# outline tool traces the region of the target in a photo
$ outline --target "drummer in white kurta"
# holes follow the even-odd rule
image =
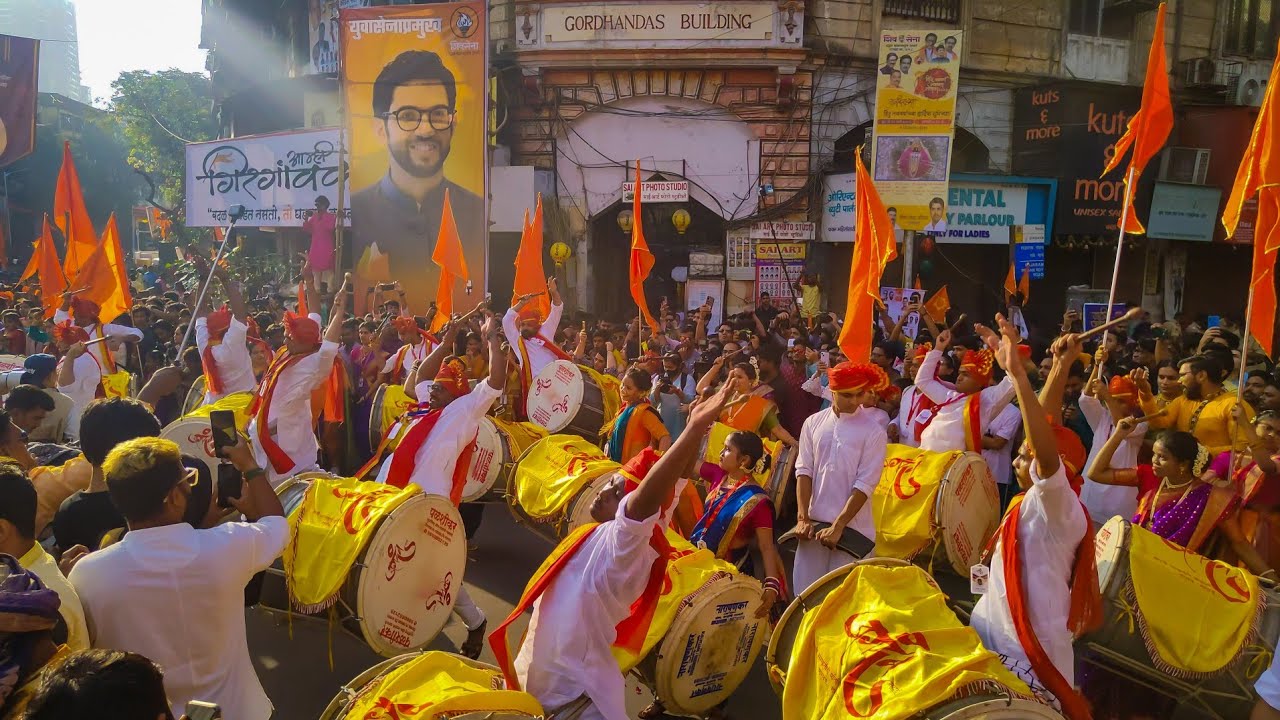
[[[936,378],[937,366],[950,341],[950,332],[944,330],[939,336],[936,348],[928,352],[916,375],[915,388],[937,405],[920,435],[919,447],[928,451],[943,452],[956,450],[981,451],[981,439],[992,421],[1014,396],[1012,384],[1007,377],[995,386],[989,386],[993,365],[990,349],[966,351],[957,374],[954,389]],[[979,332],[991,336],[991,330],[976,325]],[[971,422],[976,411],[977,428]]]
[[[1016,351],[1017,330],[1002,320],[1002,335],[997,356],[1015,386],[1027,438],[1014,462],[1015,476],[1028,491],[1015,500],[996,535],[987,591],[975,605],[971,624],[987,648],[1000,655],[1006,666],[1040,693],[1055,701],[1069,720],[1083,720],[1089,716],[1087,703],[1075,689],[1073,638],[1101,618],[1093,550],[1092,529],[1078,495],[1085,451],[1076,434],[1049,419],[1028,378]],[[1060,408],[1065,369],[1055,367],[1044,392],[1045,405]],[[1069,335],[1065,343],[1078,353],[1079,342]],[[1055,366],[1063,363],[1055,352]]]
[[[56,325],[53,331],[53,338],[59,350],[65,356],[58,362],[57,379],[57,389],[72,400],[73,406],[67,420],[66,435],[72,440],[78,440],[81,415],[90,403],[96,399],[102,380],[101,364],[91,353],[85,344],[89,339],[87,333],[68,319]]]
[[[573,359],[570,355],[556,346],[553,340],[563,313],[563,304],[554,278],[548,278],[547,285],[551,300],[551,307],[546,320],[542,320],[537,305],[530,305],[540,294],[527,295],[517,299],[517,303],[504,314],[502,324],[504,333],[516,352],[516,357],[521,369],[521,378],[531,378],[537,375],[543,367],[559,359]]]
[[[247,341],[248,327],[245,321],[248,317],[248,311],[238,287],[231,281],[226,270],[220,267],[213,272],[221,283],[228,297],[229,307],[224,307],[197,318],[195,322],[195,338],[201,357],[206,383],[204,404],[209,405],[232,393],[253,391],[257,385]]]
[[[1088,465],[1092,465],[1094,459],[1110,437],[1119,419],[1133,414],[1138,402],[1137,384],[1127,376],[1116,375],[1106,385],[1094,378],[1079,399],[1080,410],[1093,431],[1093,441],[1089,451]],[[1086,478],[1080,495],[1092,518],[1103,523],[1115,515],[1129,519],[1136,513],[1138,488],[1098,483]],[[1123,440],[1113,455],[1110,467],[1114,469],[1135,468],[1148,425],[1144,422],[1137,425],[1132,433]]]
[[[322,340],[319,331],[321,317],[314,313],[304,317],[288,312],[285,317],[286,343],[285,351],[278,354],[264,375],[249,411],[251,419],[248,429],[258,464],[267,470],[273,488],[295,474],[317,468],[319,446],[313,429],[311,401],[312,394],[328,377],[338,352],[344,306],[350,280],[349,275],[333,301],[330,323]],[[318,297],[309,306],[319,307]]]
[[[883,412],[876,407],[879,395],[890,383],[885,371],[874,364],[845,362],[829,370],[828,386],[832,394],[832,406],[807,418],[802,428],[796,465],[798,514],[796,532],[799,537],[793,574],[793,588],[797,594],[828,572],[853,562],[855,558],[835,546],[848,525],[869,540],[875,538],[871,504],[867,503],[882,475],[888,442]],[[828,528],[816,533],[813,522],[831,523]]]
[[[585,696],[589,704],[579,717],[585,720],[627,720],[623,677],[610,649],[617,641],[636,648],[649,626],[641,620],[649,616],[661,593],[666,557],[661,547],[660,512],[684,469],[696,458],[701,442],[727,402],[728,384],[717,395],[693,408],[686,430],[656,463],[634,491],[624,495],[625,479],[617,474],[591,505],[591,517],[599,523],[577,532],[560,544],[531,580],[513,612],[488,639],[510,689],[521,689],[533,695],[551,715]],[[508,627],[530,607],[534,612],[514,662],[508,643]]]
[[[388,358],[382,369],[382,382],[398,384],[402,382],[413,373],[415,368],[423,363],[432,352],[436,345],[433,337],[419,327],[414,317],[405,315],[394,318],[391,323],[403,345]]]
[[[920,435],[932,417],[936,404],[914,385],[904,389],[900,400],[898,416],[893,421],[897,431],[897,443],[913,447],[919,447]],[[923,343],[913,348],[912,361],[906,366],[908,371],[915,367],[916,373],[932,347],[932,343]],[[950,383],[940,381],[947,388],[954,389]]]
[[[101,322],[99,316],[101,309],[95,302],[64,292],[62,307],[54,313],[55,324],[70,320],[86,332],[90,341],[110,337],[122,342],[137,342],[143,339],[142,331],[132,327]],[[100,342],[89,346],[89,351],[99,362],[105,374],[115,372],[115,363],[112,349],[108,348],[106,343]]]

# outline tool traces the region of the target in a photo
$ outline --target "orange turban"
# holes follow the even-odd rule
[[[902,391],[899,387],[891,383],[878,393],[882,400],[888,402],[892,402],[900,398]]]
[[[286,311],[284,321],[286,334],[297,342],[309,345],[316,345],[320,343],[320,328],[319,323],[307,316],[296,314],[291,311]]]
[[[442,364],[434,379],[434,383],[440,385],[451,392],[456,398],[470,393],[471,388],[466,376],[466,369],[461,360],[455,356],[446,359]]]
[[[1123,375],[1115,375],[1110,381],[1108,385],[1108,390],[1111,396],[1118,400],[1127,400],[1136,398],[1138,390],[1135,382],[1128,377]]]
[[[1083,473],[1088,454],[1078,435],[1073,431],[1060,424],[1054,423],[1051,426],[1057,442],[1059,456],[1064,465],[1069,482],[1075,493],[1079,495],[1083,482]]]
[[[96,318],[101,310],[100,306],[96,303],[90,300],[78,296],[74,296],[71,302],[71,309],[74,313],[88,315],[92,316]]]
[[[219,340],[229,329],[232,315],[228,307],[224,306],[208,314],[206,318],[207,327],[210,335]]]
[[[538,322],[542,321],[541,313],[536,303],[529,303],[518,312],[518,317],[521,322],[533,321]]]
[[[913,354],[913,359],[917,362],[922,362],[929,351],[930,352],[933,348],[932,343],[928,342],[918,344],[914,347]]]
[[[87,332],[82,328],[74,324],[70,318],[56,325],[53,330],[53,335],[56,341],[70,345],[79,342],[88,342],[90,338]]]
[[[658,452],[651,447],[645,447],[642,451],[633,457],[619,472],[625,478],[626,492],[630,492],[636,489],[661,456]]]
[[[412,316],[398,316],[392,320],[392,327],[398,332],[418,332],[421,330]]]
[[[846,361],[828,370],[829,389],[833,392],[849,392],[867,390],[879,393],[889,386],[890,382],[887,375],[883,369],[871,363],[855,363]]]
[[[961,362],[960,369],[964,370],[979,380],[982,385],[989,384],[993,370],[994,356],[988,348],[980,350],[970,350],[966,351]]]

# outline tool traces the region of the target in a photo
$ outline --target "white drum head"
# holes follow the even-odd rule
[[[361,558],[362,568],[352,568],[359,573],[355,606],[363,636],[372,649],[388,658],[422,648],[435,638],[448,620],[461,584],[466,561],[466,539],[461,517],[446,497],[417,494],[402,504],[383,520],[371,539]]]
[[[4,354],[0,354],[0,373],[4,373],[16,370],[25,370],[25,364],[26,356]]]
[[[1115,516],[1104,524],[1096,533],[1094,547],[1100,591],[1105,595],[1116,573],[1124,564],[1119,561],[1127,555],[1129,536],[1131,532],[1130,522],[1119,516]]]
[[[472,502],[486,495],[494,485],[501,472],[504,463],[509,461],[505,442],[495,424],[487,417],[481,419],[476,438],[476,447],[472,455],[469,468],[461,498],[461,502]]]
[[[956,458],[947,469],[945,480],[938,492],[936,518],[942,528],[944,545],[954,573],[967,578],[971,567],[980,561],[981,556],[999,524],[999,502],[998,491],[987,464],[979,453],[965,452]]]
[[[570,361],[556,360],[543,368],[533,379],[527,404],[527,411],[530,421],[554,434],[570,424],[581,407],[584,394],[584,382],[581,370]]]
[[[202,460],[207,464],[215,481],[218,476],[217,468],[219,461],[215,454],[211,427],[209,418],[181,418],[166,426],[162,431],[159,437],[172,441],[178,445],[182,453],[189,454]]]
[[[1038,702],[1001,696],[979,695],[948,703],[932,710],[924,715],[924,720],[1063,720],[1063,716],[1050,707]]]
[[[568,516],[568,525],[564,529],[564,536],[580,527],[595,521],[591,516],[591,507],[595,499],[605,488],[617,472],[611,471],[602,474],[594,479],[577,494],[571,501]]]
[[[687,599],[657,649],[654,677],[656,694],[669,709],[680,714],[700,716],[730,696],[743,681],[754,663],[769,628],[767,618],[753,617],[760,603],[762,587],[755,579],[740,575],[733,575],[715,580],[700,593]]]

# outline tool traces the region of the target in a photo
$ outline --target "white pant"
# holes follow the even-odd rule
[[[474,602],[467,591],[464,585],[460,585],[457,592],[457,596],[453,611],[463,622],[469,632],[477,629],[485,622],[486,618],[483,612]]]
[[[856,559],[847,552],[837,549],[829,549],[816,540],[800,540],[796,550],[793,572],[792,595],[796,597],[817,580],[831,571],[854,563]]]

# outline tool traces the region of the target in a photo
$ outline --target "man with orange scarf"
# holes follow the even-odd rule
[[[1089,705],[1075,688],[1073,638],[1093,628],[1102,618],[1091,521],[1078,496],[1082,482],[1081,471],[1087,455],[1077,436],[1060,424],[1060,417],[1050,417],[1043,408],[1050,407],[1060,414],[1062,393],[1068,373],[1067,359],[1079,357],[1080,337],[1068,334],[1054,343],[1054,365],[1041,397],[1037,398],[1017,349],[1018,330],[998,316],[1002,336],[995,354],[1015,388],[1027,438],[1014,461],[1015,476],[1027,492],[1015,498],[993,540],[988,588],[974,608],[971,624],[987,649],[999,654],[1007,667],[1061,709],[1068,720],[1090,720]]]
[[[534,301],[540,294],[527,295],[517,299],[516,304],[505,313],[502,322],[504,333],[515,353],[519,366],[522,389],[526,398],[533,378],[547,365],[557,360],[572,360],[572,355],[557,346],[554,340],[563,312],[563,305],[555,278],[548,278],[546,286],[552,302],[547,318],[543,320],[538,306]]]
[[[438,343],[430,334],[420,328],[412,315],[401,315],[393,318],[390,323],[403,345],[388,358],[382,370],[384,383],[399,383],[412,376],[416,368],[424,362]]]
[[[635,491],[626,494],[624,476],[617,474],[591,505],[591,516],[597,522],[574,532],[557,547],[530,581],[512,613],[488,640],[510,689],[521,689],[533,695],[550,715],[585,695],[591,703],[580,717],[584,720],[627,720],[623,677],[611,652],[613,644],[639,651],[653,616],[662,589],[670,547],[661,528],[662,506],[668,503],[683,470],[696,458],[700,444],[728,400],[728,388],[722,388],[715,396],[694,407],[686,430],[648,472]],[[513,660],[507,636],[510,625],[531,607],[534,613],[527,632]]]
[[[925,450],[939,452],[958,450],[981,452],[983,438],[993,420],[1013,399],[1014,391],[1011,381],[1007,377],[994,387],[990,385],[994,363],[990,349],[967,350],[961,361],[953,388],[936,377],[938,365],[951,340],[951,331],[945,330],[938,335],[936,347],[927,353],[916,375],[914,387],[936,406],[928,419],[916,421],[924,426],[919,435],[919,447]],[[995,337],[991,330],[976,324],[975,329],[986,339]]]
[[[57,390],[72,399],[73,406],[67,419],[66,436],[73,441],[78,440],[81,416],[88,405],[101,395],[102,369],[100,363],[86,344],[90,338],[85,330],[66,319],[56,325],[53,330],[53,338],[58,350],[64,356],[59,362],[57,376]]]
[[[143,339],[143,332],[135,328],[111,323],[102,323],[99,318],[101,308],[93,301],[78,297],[67,291],[63,296],[63,303],[61,308],[55,312],[54,319],[55,323],[73,320],[75,325],[83,329],[91,340],[109,337],[128,343],[135,343]],[[113,350],[104,342],[89,346],[89,352],[96,358],[103,369],[104,375],[116,372]]]
[[[292,475],[316,468],[319,447],[312,423],[312,392],[328,378],[339,349],[339,342],[350,278],[349,272],[333,301],[330,323],[322,340],[320,333],[320,315],[313,313],[306,316],[285,312],[286,347],[277,355],[264,375],[249,411],[251,419],[248,430],[259,466],[267,470],[273,487]]]
[[[249,328],[245,320],[250,319],[247,307],[237,286],[231,280],[225,268],[219,266],[212,271],[226,292],[230,307],[226,306],[197,318],[195,322],[195,338],[201,357],[206,384],[205,405],[211,404],[231,393],[253,391],[257,385],[247,342]]]

